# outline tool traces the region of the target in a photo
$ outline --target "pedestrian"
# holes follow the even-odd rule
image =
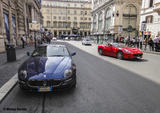
[[[156,51],[158,51],[158,46],[159,40],[159,36],[158,35],[153,39],[155,50]]]
[[[140,48],[142,51],[143,47],[143,37],[139,37],[140,39],[139,46],[140,44]]]
[[[25,38],[24,34],[21,38],[22,44],[22,48],[25,48]]]
[[[140,42],[140,37],[138,35],[137,40],[137,48],[139,48]]]
[[[33,43],[33,38],[31,34],[30,41],[31,46]]]
[[[132,44],[134,48],[135,46],[135,42],[136,44],[135,36],[132,40]]]
[[[151,37],[150,37],[148,41],[148,43],[150,51],[153,51],[154,45],[154,43]]]
[[[144,50],[146,51],[148,42],[148,38],[145,38],[144,42],[145,46]]]
[[[34,40],[35,50],[37,47],[37,37],[35,35]]]

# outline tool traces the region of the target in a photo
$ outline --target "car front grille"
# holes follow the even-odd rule
[[[46,87],[57,86],[61,84],[63,82],[59,80],[30,80],[32,81],[28,81],[28,85],[31,86],[33,86],[38,87],[36,86],[42,87]]]
[[[142,54],[134,54],[135,57],[142,57]]]

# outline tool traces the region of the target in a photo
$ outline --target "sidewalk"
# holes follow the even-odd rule
[[[35,47],[33,46],[26,46],[25,48],[17,47],[16,50],[16,56],[17,60],[18,60],[25,56],[27,51],[29,51],[33,49]],[[4,53],[0,53],[0,66],[6,63],[7,63],[7,59],[6,52],[2,52]]]

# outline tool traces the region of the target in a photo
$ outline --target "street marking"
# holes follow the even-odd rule
[[[16,84],[18,80],[18,74],[15,74],[13,77],[0,88],[0,104],[2,101],[6,96],[12,89]]]

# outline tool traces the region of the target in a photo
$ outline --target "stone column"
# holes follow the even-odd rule
[[[104,33],[105,29],[104,31],[105,27],[105,10],[103,10],[102,13],[102,33]]]
[[[26,14],[27,9],[26,4],[26,0],[24,0],[24,16],[25,22],[24,20],[25,24],[24,22],[25,29],[25,33],[28,38],[27,34],[28,36],[27,31],[27,12]]]
[[[0,35],[2,35],[3,31],[3,25],[2,26],[3,22],[3,11],[2,4],[2,0],[0,0],[0,27],[1,29],[2,28],[1,30],[0,28]]]
[[[9,2],[9,30],[10,38],[10,42],[8,43],[13,43],[13,35],[12,37],[13,32],[12,29],[13,31],[12,26],[12,17],[11,4],[11,0]]]
[[[0,32],[0,52],[6,51],[5,50],[4,37],[3,35],[4,31],[4,26],[3,13],[3,5],[2,0],[0,0],[0,29],[1,27]]]
[[[97,20],[96,24],[97,22],[96,27],[96,34],[98,31],[98,23],[99,25],[98,19],[99,15],[97,13],[96,16],[96,22]]]

